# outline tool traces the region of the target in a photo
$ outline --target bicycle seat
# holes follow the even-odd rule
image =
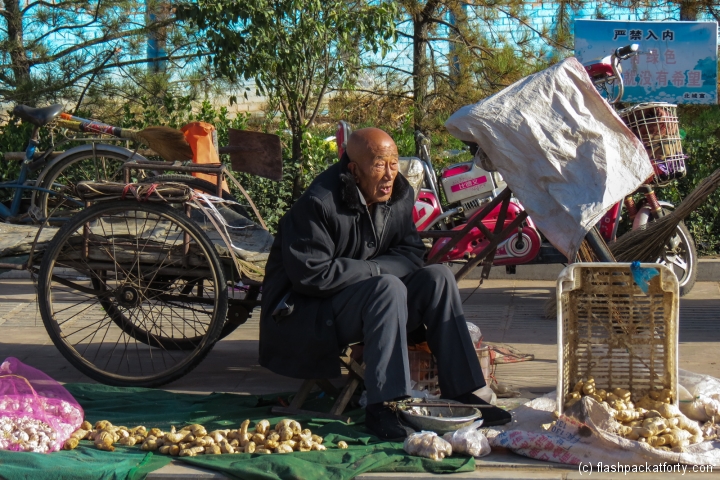
[[[34,108],[23,105],[18,105],[14,107],[13,114],[22,119],[39,127],[41,127],[49,123],[63,111],[64,107],[58,103],[47,107],[39,108]]]

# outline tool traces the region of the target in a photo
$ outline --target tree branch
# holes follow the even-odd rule
[[[153,28],[174,23],[168,19],[164,21],[156,23],[150,26],[126,31],[119,31],[111,34],[107,34],[101,37],[76,44],[50,56],[34,58],[29,61],[30,66],[41,65],[53,62],[72,53],[92,46],[101,44],[118,39],[146,33]],[[9,66],[0,64],[0,68],[8,68]]]
[[[534,32],[544,41],[549,44],[551,43],[558,47],[568,50],[572,51],[573,49],[556,41],[539,31],[528,23],[503,9],[499,7],[496,7],[500,12],[505,14],[509,17],[512,18],[522,24],[529,29]]]
[[[93,72],[91,76],[80,95],[75,107],[74,112],[77,114],[79,108],[86,93],[90,86],[93,82],[97,75],[107,63],[112,58],[114,54],[118,52],[118,49],[113,49],[107,56],[105,60],[100,64],[98,69],[94,72]]]
[[[24,16],[27,12],[33,8],[40,6],[45,6],[49,8],[60,9],[66,9],[66,7],[72,7],[77,3],[73,1],[49,2],[43,0],[39,0],[35,2],[30,2],[26,7],[21,10],[21,14]]]
[[[28,50],[37,45],[41,41],[48,36],[56,33],[60,31],[65,30],[82,29],[88,27],[94,23],[98,21],[100,8],[102,2],[98,0],[98,3],[93,19],[84,24],[72,25],[66,25],[58,27],[52,29],[40,36],[32,40],[29,45]]]

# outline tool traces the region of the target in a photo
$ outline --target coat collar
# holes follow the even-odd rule
[[[366,209],[364,199],[361,194],[356,182],[348,167],[350,160],[345,152],[340,160],[340,177],[342,184],[342,199],[351,209],[363,213]],[[399,201],[404,198],[411,187],[409,183],[399,171],[393,183],[393,192],[390,199],[386,204],[391,205]]]

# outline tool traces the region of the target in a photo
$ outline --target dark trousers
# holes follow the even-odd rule
[[[486,385],[466,324],[458,288],[451,271],[445,265],[429,265],[401,279],[391,275],[379,275],[349,287],[330,298],[332,305],[338,339],[340,346],[364,341],[365,381],[369,404],[392,400],[411,395],[407,347],[407,334],[424,324],[428,344],[437,361],[439,385],[444,398],[453,398]]]

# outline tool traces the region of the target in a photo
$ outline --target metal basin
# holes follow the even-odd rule
[[[426,407],[407,405],[406,409],[400,409],[400,413],[403,419],[417,430],[433,431],[439,434],[450,432],[469,425],[482,416],[480,409],[468,407],[461,403],[444,399],[443,403],[448,403],[447,407]]]

